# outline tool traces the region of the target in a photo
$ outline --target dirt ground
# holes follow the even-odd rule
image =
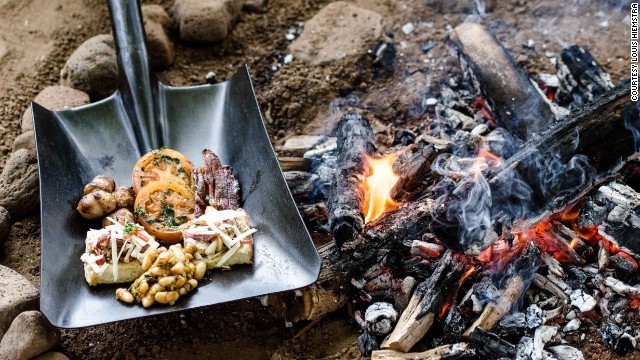
[[[219,81],[227,79],[243,64],[249,65],[261,107],[274,144],[279,145],[291,134],[325,133],[331,130],[331,108],[354,94],[384,132],[389,125],[402,126],[420,118],[420,103],[426,94],[436,92],[439,84],[461,73],[455,60],[443,44],[449,29],[464,21],[469,15],[468,10],[452,9],[454,3],[469,3],[473,1],[393,0],[353,0],[358,5],[375,11],[384,16],[386,33],[396,47],[397,55],[393,68],[382,70],[374,68],[369,55],[347,58],[326,66],[310,67],[296,60],[273,71],[287,53],[286,30],[311,17],[330,0],[271,0],[266,14],[245,14],[230,36],[220,44],[201,46],[177,43],[176,65],[158,75],[164,82],[178,86],[204,83],[205,74],[214,70]],[[208,359],[295,359],[299,358],[350,359],[361,358],[355,342],[359,334],[346,312],[339,312],[308,328],[303,323],[287,329],[283,320],[274,319],[256,299],[172,314],[81,329],[63,330],[61,350],[72,359],[154,359],[177,358]],[[45,86],[58,83],[60,70],[73,50],[89,37],[109,31],[108,11],[104,0],[0,0],[0,166],[4,166],[14,139],[19,134],[22,114],[32,98]],[[517,63],[530,72],[555,72],[551,58],[565,46],[575,43],[586,47],[609,72],[615,83],[629,77],[629,31],[628,2],[611,1],[489,0],[489,12],[483,20],[512,53]],[[0,263],[15,269],[39,287],[40,272],[39,215],[33,214],[13,224],[10,238],[0,253]],[[613,359],[618,357],[601,345],[598,335],[590,334],[585,341],[572,341],[590,359]],[[401,26],[412,21],[417,30],[408,35],[403,34]],[[426,53],[421,50],[421,44],[429,40],[437,41],[435,47]],[[160,3],[170,12],[172,0],[142,2]],[[624,358],[640,360],[640,351]]]

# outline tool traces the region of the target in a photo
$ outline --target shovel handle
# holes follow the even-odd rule
[[[134,131],[140,152],[145,153],[150,149],[160,147],[159,141],[162,137],[156,120],[157,116],[154,97],[154,93],[157,82],[150,69],[145,41],[145,35],[139,1],[135,0],[108,0],[114,38],[116,48],[119,73],[119,88],[126,111]]]

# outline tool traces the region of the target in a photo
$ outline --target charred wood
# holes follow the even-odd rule
[[[579,108],[592,101],[605,92],[614,88],[614,86],[609,76],[603,68],[597,62],[588,50],[576,45],[572,45],[563,49],[556,65],[558,78],[560,79],[560,86],[556,94],[558,103],[563,106],[567,106],[572,105],[572,107]]]
[[[475,356],[476,352],[466,343],[456,343],[458,344],[443,345],[427,351],[411,353],[406,353],[394,350],[377,350],[372,352],[371,356],[371,360],[413,360],[418,359],[431,360],[471,358]]]
[[[393,199],[397,201],[402,201],[410,199],[412,195],[417,194],[426,189],[431,171],[431,165],[437,155],[436,151],[432,145],[428,145],[411,156],[401,169],[398,180],[392,189],[390,194]]]
[[[540,132],[553,122],[555,117],[549,105],[524,73],[520,71],[508,52],[499,42],[483,25],[468,23],[456,27],[450,37],[451,42],[463,66],[467,68],[473,79],[476,86],[496,116],[499,125],[522,139],[530,139],[532,134]]]
[[[451,279],[458,279],[462,274],[465,267],[465,262],[456,258],[449,250],[439,261],[436,269],[427,280],[419,284],[412,297],[407,308],[403,312],[393,332],[382,342],[381,347],[404,352],[408,352],[426,333],[433,323],[435,317],[443,305],[443,303],[452,290],[455,290],[456,282]]]
[[[375,138],[370,123],[361,114],[351,113],[342,117],[337,128],[337,163],[335,179],[335,185],[329,194],[327,203],[329,224],[337,244],[341,247],[342,243],[353,241],[361,235],[364,228],[364,218],[362,212],[362,203],[364,199],[364,189],[362,185],[369,172],[369,167],[367,157],[372,155],[375,149]]]
[[[494,325],[513,309],[518,303],[520,299],[528,288],[541,262],[541,255],[540,250],[534,242],[530,242],[522,254],[509,264],[506,269],[506,278],[502,280],[501,295],[497,300],[487,304],[483,311],[473,324],[465,331],[464,335],[469,336],[475,329],[480,328],[489,331],[493,330]]]
[[[279,164],[283,172],[292,171],[309,171],[311,168],[311,164],[312,164],[311,160],[300,157],[278,157]]]
[[[487,358],[497,359],[502,357],[511,358],[515,357],[516,353],[516,346],[502,339],[497,335],[481,328],[477,328],[468,335],[468,340],[477,348],[479,353]]]

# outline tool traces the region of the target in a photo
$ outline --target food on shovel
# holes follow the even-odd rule
[[[222,164],[217,156],[210,150],[203,150],[203,166],[195,169],[192,162],[184,155],[174,150],[163,148],[148,152],[136,162],[132,175],[133,187],[116,187],[114,179],[100,175],[84,187],[84,195],[76,208],[86,219],[99,219],[109,214],[102,222],[103,229],[91,230],[87,233],[85,254],[81,257],[85,267],[85,277],[89,285],[134,282],[128,289],[121,288],[116,291],[116,298],[126,303],[139,302],[146,308],[156,303],[173,305],[178,298],[194,290],[208,269],[220,268],[227,269],[232,265],[253,263],[253,234],[257,231],[249,226],[249,214],[239,207],[239,186],[230,167]],[[168,249],[160,244],[171,245]]]
[[[85,243],[85,251],[81,257],[84,264],[85,279],[89,285],[120,283],[133,281],[144,272],[141,261],[149,254],[159,247],[159,243],[139,225],[126,220],[108,219],[113,223],[102,229],[88,231]]]

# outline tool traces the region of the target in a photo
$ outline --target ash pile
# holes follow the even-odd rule
[[[578,344],[589,334],[595,334],[618,355],[635,350],[640,332],[637,319],[640,305],[640,193],[640,164],[637,160],[639,119],[637,105],[628,99],[628,82],[615,86],[587,49],[572,44],[556,56],[557,73],[528,75],[517,67],[506,49],[480,24],[464,24],[452,30],[447,43],[459,61],[464,75],[442,80],[439,91],[423,99],[420,115],[407,127],[380,126],[355,97],[343,99],[336,110],[342,115],[334,136],[299,136],[290,139],[279,151],[285,176],[302,216],[315,239],[324,265],[319,282],[294,294],[277,294],[265,300],[288,321],[315,320],[347,304],[354,326],[362,332],[358,344],[362,353],[375,359],[473,359],[496,358],[523,359],[584,359]]]

